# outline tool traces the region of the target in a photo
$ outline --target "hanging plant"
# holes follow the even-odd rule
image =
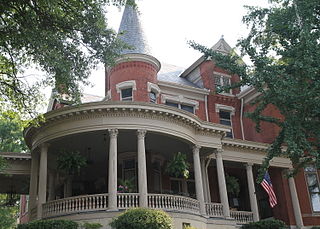
[[[240,186],[238,178],[234,177],[235,176],[231,176],[227,174],[225,176],[226,180],[227,192],[230,194],[235,196],[236,198],[239,195],[240,191]]]
[[[180,153],[182,152],[176,152],[178,153],[174,154],[173,159],[168,162],[167,166],[165,171],[170,175],[177,178],[182,177],[186,179],[189,178],[189,169],[190,165],[189,164],[186,160],[187,158],[186,154]]]
[[[78,152],[64,152],[60,154],[57,159],[57,167],[60,171],[61,170],[67,174],[71,174],[72,175],[76,173],[80,174],[80,169],[86,166],[87,164],[87,159]]]

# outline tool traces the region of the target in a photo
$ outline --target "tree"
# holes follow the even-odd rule
[[[119,40],[115,32],[107,27],[105,15],[105,6],[109,4],[120,6],[125,4],[126,0],[89,0],[83,1],[71,0],[67,1],[61,0],[36,0],[14,1],[1,0],[0,11],[0,108],[26,112],[34,116],[36,106],[39,102],[39,87],[46,85],[53,86],[59,94],[69,95],[72,100],[78,99],[80,95],[79,85],[82,83],[86,85],[90,70],[96,66],[98,62],[111,65],[121,49],[128,47]],[[37,68],[46,72],[46,77],[42,80],[28,86],[22,71],[32,64],[35,64]],[[128,4],[134,4],[134,0],[129,0]]]
[[[251,29],[248,36],[239,40],[238,45],[241,50],[242,55],[248,55],[253,65],[239,64],[239,57],[235,55],[222,55],[194,42],[190,42],[191,46],[200,51],[219,66],[226,69],[232,73],[238,74],[241,78],[241,82],[235,84],[230,87],[237,87],[246,85],[254,87],[261,95],[252,104],[256,106],[255,111],[246,115],[256,122],[256,129],[260,131],[260,123],[264,121],[273,123],[280,127],[279,133],[269,148],[264,162],[260,172],[260,181],[272,158],[278,156],[289,157],[295,166],[295,173],[300,168],[310,163],[314,163],[320,168],[320,93],[320,6],[318,0],[271,0],[268,8],[247,7],[249,11],[242,21]],[[266,117],[262,112],[271,104],[276,107],[284,118]]]
[[[7,201],[8,195],[6,194],[0,194],[0,229],[10,229],[15,228],[15,227],[17,220],[19,208],[18,202],[14,203],[14,205],[12,206],[7,206]]]

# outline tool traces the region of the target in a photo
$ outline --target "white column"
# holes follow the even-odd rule
[[[217,171],[219,188],[220,197],[223,208],[224,215],[226,218],[230,218],[230,212],[228,198],[226,184],[224,169],[224,167],[222,157],[222,149],[217,149],[216,156]]]
[[[117,210],[117,142],[118,130],[116,129],[109,129],[110,142],[109,143],[109,163],[108,184],[108,209],[111,210]]]
[[[37,219],[41,219],[42,215],[42,205],[47,202],[46,201],[47,183],[47,154],[49,145],[47,144],[42,144],[40,147],[40,160],[39,179],[38,195],[37,214]]]
[[[253,213],[253,218],[254,222],[259,221],[259,213],[257,201],[255,187],[254,181],[252,168],[253,164],[251,163],[250,163],[246,164],[246,166],[247,178],[249,194],[251,210]]]
[[[38,181],[39,163],[39,153],[34,151],[32,151],[31,154],[31,159],[32,157],[31,164],[30,185],[29,192],[29,205],[28,207],[29,217],[31,213],[31,210],[37,206],[37,193]]]
[[[146,163],[145,140],[146,130],[137,130],[137,137],[138,143],[137,141],[138,151],[138,176],[139,202],[139,206],[142,207],[148,207],[147,192],[147,178]]]
[[[294,214],[296,223],[297,224],[297,228],[301,229],[304,228],[303,220],[302,217],[300,209],[300,206],[296,189],[295,182],[293,177],[289,177],[288,182],[289,180],[289,187],[292,201]]]
[[[204,199],[203,188],[202,177],[201,172],[200,153],[200,149],[201,147],[197,145],[193,146],[193,156],[194,168],[195,184],[197,200],[199,201],[200,209],[200,214],[204,215],[206,214],[205,207]]]
[[[208,202],[211,203],[211,194],[209,182],[208,169],[209,163],[210,165],[211,158],[208,158],[208,161],[206,162],[205,169],[205,178],[207,186],[206,185],[207,191],[207,195],[208,193],[207,199],[208,197]]]
[[[204,199],[205,203],[206,203],[210,202],[208,200],[208,191],[207,186],[206,173],[205,169],[206,171],[206,165],[205,161],[206,162],[204,157],[201,157],[201,161],[200,159],[201,164],[202,178],[203,187]]]

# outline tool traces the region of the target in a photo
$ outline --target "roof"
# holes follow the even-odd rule
[[[210,48],[214,51],[216,51],[224,54],[228,54],[233,51],[229,44],[225,41],[223,35],[218,42]],[[203,55],[197,60],[189,67],[184,71],[182,72],[181,77],[185,77],[202,63],[206,60],[205,56]]]
[[[158,74],[157,78],[159,81],[163,81],[173,83],[179,84],[192,87],[199,88],[198,86],[189,81],[185,78],[180,77],[180,74],[183,72],[184,68],[173,65],[162,63],[162,66],[160,71]]]
[[[126,49],[121,52],[121,54],[137,53],[142,54],[146,54],[151,55],[151,50],[148,44],[143,28],[142,24],[140,20],[140,13],[131,5],[126,4],[123,14],[118,33],[119,38],[124,42],[133,48],[134,49]]]

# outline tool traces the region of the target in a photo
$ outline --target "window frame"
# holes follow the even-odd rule
[[[176,106],[172,106],[170,107],[175,107],[179,109],[194,114],[196,113],[196,109],[199,109],[199,103],[198,101],[185,98],[182,96],[176,96],[166,95],[162,95],[162,101],[166,106],[167,104],[168,103],[177,104],[177,107]],[[182,106],[188,106],[193,107],[193,112],[187,111],[189,110],[182,109]],[[168,106],[170,106],[169,104]]]
[[[120,96],[121,101],[133,101],[133,90],[130,86],[129,88],[125,88],[121,89]],[[123,95],[123,91],[125,90],[129,90],[127,89],[131,89],[131,96],[127,97],[124,98]]]
[[[232,76],[230,75],[225,74],[218,72],[213,72],[214,87],[216,91],[218,85],[219,86],[226,86],[228,85],[224,85],[224,79],[228,79],[229,86],[230,84],[231,86],[231,82]],[[229,92],[216,93],[218,94],[230,96],[233,96],[232,88],[231,90],[230,88]],[[219,77],[220,85],[216,84],[216,78]]]
[[[318,194],[320,200],[320,187],[319,176],[317,168],[313,165],[310,165],[305,168],[304,169],[304,175],[307,189],[309,201],[311,212],[312,210],[312,213],[320,214],[320,207],[319,210],[314,210],[313,203],[312,194]],[[308,180],[308,175],[311,174],[316,176],[316,180],[318,189],[318,192],[310,192]],[[312,168],[313,171],[307,171],[307,168]]]
[[[236,137],[234,136],[233,123],[232,118],[235,114],[235,108],[233,107],[221,104],[216,104],[216,113],[218,113],[219,117],[219,122],[221,125],[225,125],[226,124],[221,124],[220,121],[221,120],[220,115],[220,111],[229,112],[230,114],[230,120],[231,126],[230,124],[231,130],[231,131],[226,133],[230,133],[231,132],[232,137],[228,137],[228,138],[233,139]],[[227,124],[226,126],[228,126]],[[225,137],[227,137],[226,135]]]
[[[136,81],[134,80],[129,80],[131,81],[126,81],[116,84],[116,90],[118,94],[119,92],[120,97],[120,101],[134,101],[134,92],[136,89]],[[132,88],[132,95],[131,100],[127,99],[123,100],[122,94],[122,90],[129,89],[127,88]]]

